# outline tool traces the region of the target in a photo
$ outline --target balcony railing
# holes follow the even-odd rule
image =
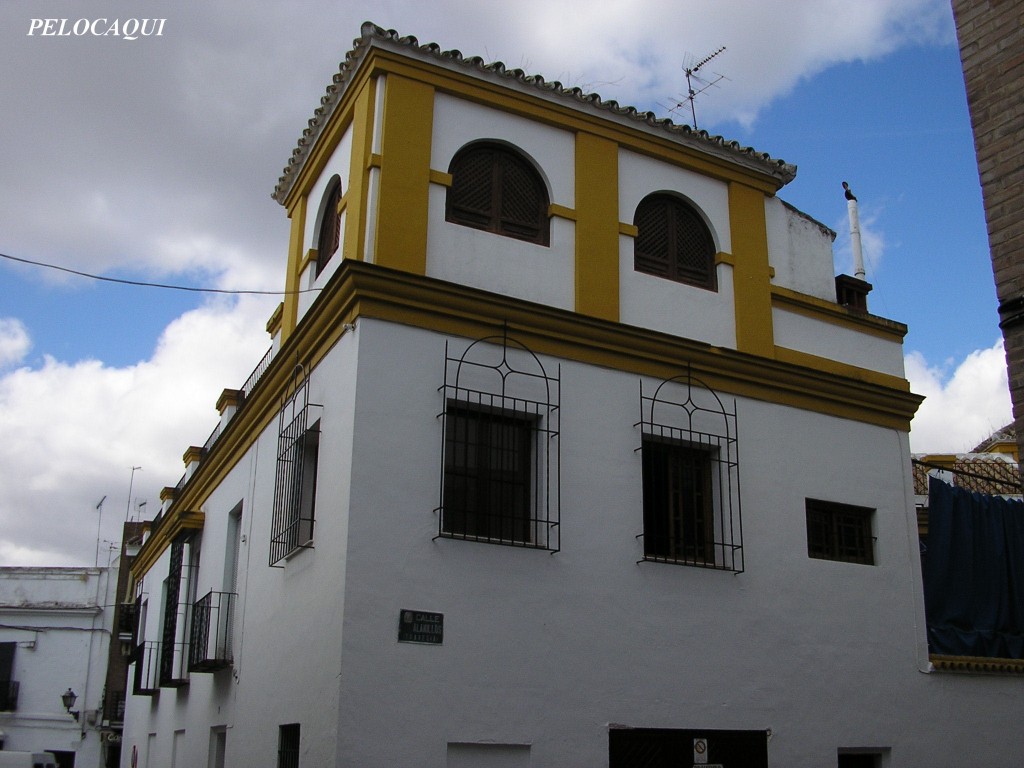
[[[0,680],[0,711],[16,711],[18,702],[19,682],[15,681],[6,681]]]
[[[229,667],[232,663],[232,633],[235,593],[212,591],[194,603],[190,640],[190,651],[189,670],[193,672],[212,672]]]
[[[146,641],[136,646],[134,657],[135,667],[133,691],[134,695],[154,695],[159,692],[160,652],[160,643],[156,641]]]
[[[160,661],[160,668],[159,683],[160,687],[178,688],[188,684],[188,671],[187,667],[188,657],[188,642],[176,642],[163,645]]]
[[[103,720],[109,723],[123,723],[124,718],[126,695],[126,691],[107,691],[104,699],[103,710]]]

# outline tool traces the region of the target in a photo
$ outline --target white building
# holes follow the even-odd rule
[[[866,313],[867,283],[834,275],[830,230],[775,197],[796,169],[764,154],[523,74],[365,25],[290,159],[274,194],[292,221],[284,303],[271,322],[272,352],[241,390],[224,391],[221,424],[204,447],[188,449],[183,481],[165,493],[164,506],[135,562],[141,628],[125,722],[124,766],[646,766],[701,764],[767,766],[1012,764],[1024,744],[1016,723],[1019,680],[933,673],[925,639],[907,431],[920,399],[909,391],[902,366],[903,325]]]
[[[5,751],[54,752],[61,768],[101,768],[104,754],[101,709],[112,626],[113,611],[106,609],[112,604],[117,568],[44,567],[1,567],[0,572],[0,743]],[[66,710],[61,698],[70,688],[76,695],[73,705]]]

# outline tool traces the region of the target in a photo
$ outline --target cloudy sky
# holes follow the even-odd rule
[[[223,387],[238,387],[269,345],[264,325],[280,297],[187,292],[103,282],[15,261],[20,258],[119,279],[241,291],[273,291],[282,288],[288,224],[270,194],[306,122],[364,20],[592,91],[667,115],[686,88],[681,68],[725,45],[727,49],[702,71],[722,80],[697,99],[699,125],[800,166],[797,178],[780,196],[838,231],[836,271],[851,271],[841,180],[849,180],[860,200],[873,312],[908,324],[907,369],[914,390],[929,397],[913,424],[914,451],[964,451],[1011,418],[972,138],[948,0],[612,0],[584,5],[576,0],[521,0],[515,5],[462,0],[384,0],[372,2],[306,0],[259,6],[232,0],[161,2],[3,0],[0,9],[0,391],[0,565],[89,565],[97,558],[104,564],[126,514],[154,514],[162,487],[178,481],[185,448],[204,441],[216,422],[215,402]],[[45,36],[33,18],[63,19],[165,19],[160,37]]]

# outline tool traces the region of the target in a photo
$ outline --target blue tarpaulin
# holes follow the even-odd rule
[[[970,492],[930,477],[927,552],[923,573],[929,647],[932,654],[1024,659],[1024,502]]]

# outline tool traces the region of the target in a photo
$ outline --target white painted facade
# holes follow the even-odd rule
[[[554,119],[532,120],[439,87],[433,100],[423,273],[388,272],[376,220],[387,181],[375,158],[388,150],[382,130],[386,74],[378,74],[365,190],[365,252],[357,265],[337,254],[318,296],[296,302],[297,328],[260,386],[277,386],[296,357],[309,365],[305,385],[320,422],[313,542],[270,567],[281,401],[252,398],[221,431],[236,453],[221,462],[217,444],[190,478],[197,505],[169,500],[139,558],[140,642],[162,639],[173,542],[189,538],[200,559],[187,578],[193,596],[235,591],[229,664],[129,698],[122,765],[142,768],[275,766],[283,727],[298,725],[300,766],[608,766],[610,727],[767,731],[769,766],[835,766],[839,749],[871,749],[884,767],[963,764],[1012,765],[1024,744],[1016,726],[1019,680],[931,673],[926,645],[907,430],[847,408],[842,395],[876,385],[872,398],[899,400],[904,382],[897,324],[836,308],[830,231],[766,194],[764,228],[771,274],[760,276],[775,301],[766,310],[777,355],[760,360],[742,348],[739,271],[734,194],[726,181],[627,147],[618,148],[617,320],[575,317],[581,256],[576,247],[576,137]],[[440,535],[445,355],[460,356],[476,339],[497,333],[510,313],[510,336],[528,334],[548,375],[560,375],[560,451],[544,468],[558,467],[559,551],[461,540]],[[722,380],[715,392],[737,413],[743,566],[738,572],[645,560],[641,393],[686,369],[689,354]],[[484,139],[511,143],[538,167],[556,211],[546,247],[445,221],[446,172],[459,147]],[[698,207],[719,251],[716,291],[634,272],[631,224],[641,198],[667,190]],[[832,501],[872,510],[873,566],[809,558],[806,500]],[[316,245],[316,213],[330,175],[346,176],[354,138],[349,127],[309,188],[301,252]],[[398,642],[402,611],[444,614],[441,644]],[[434,67],[432,56],[400,44],[371,43]],[[520,93],[530,88],[479,72],[467,75]],[[330,304],[342,289],[332,274],[353,280],[352,299]],[[805,385],[836,401],[823,405],[801,394]],[[620,128],[628,119],[598,114]]]
[[[12,709],[0,712],[0,739],[5,750],[36,752],[44,751],[63,752],[76,768],[100,768],[103,764],[100,724],[103,693],[113,618],[112,606],[117,576],[117,568],[66,568],[0,567],[0,643],[14,648],[11,681],[18,683]],[[73,708],[80,713],[78,721],[65,710],[60,696],[70,687],[78,696]]]

